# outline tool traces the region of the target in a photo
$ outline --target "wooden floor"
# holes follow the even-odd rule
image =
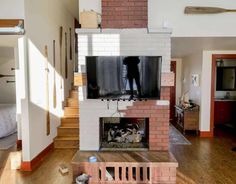
[[[236,152],[231,151],[232,147],[236,146],[236,137],[228,136],[229,135],[218,131],[215,138],[198,138],[191,136],[187,136],[188,140],[193,144],[191,145],[177,145],[171,146],[170,152],[171,151],[179,163],[179,167],[177,173],[177,183],[182,184],[182,183],[210,184],[236,184]],[[185,180],[187,182],[181,182]]]
[[[1,168],[4,165],[4,168],[0,170],[0,184],[71,184],[72,182],[72,173],[70,165],[70,163],[74,154],[75,154],[76,150],[70,149],[60,150],[62,149],[57,149],[50,153],[47,157],[43,162],[35,171],[31,172],[22,172],[11,170],[10,169],[10,161],[9,157],[5,165],[4,164],[0,163]],[[58,166],[63,163],[65,163],[70,169],[70,170],[69,174],[63,175],[58,171]],[[0,158],[3,153],[0,152]]]
[[[236,141],[234,138],[226,136],[225,138],[222,134],[218,134],[216,138],[200,138],[193,136],[187,136],[192,145],[172,145],[170,149],[178,161],[179,162],[179,166],[177,174],[177,183],[180,184],[220,184],[236,184],[236,152],[232,152],[231,148],[236,145]],[[10,162],[8,156],[9,151],[14,150],[13,148],[8,151],[0,151],[0,184],[72,184],[72,174],[71,169],[69,175],[62,176],[58,170],[58,165],[62,163],[69,165],[76,150],[55,150],[49,154],[40,167],[38,167],[33,173],[23,173],[16,171],[10,171]],[[7,162],[5,165],[6,160],[7,158]]]

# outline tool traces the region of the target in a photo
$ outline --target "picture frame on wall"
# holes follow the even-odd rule
[[[199,74],[192,74],[192,85],[196,87],[199,87]]]

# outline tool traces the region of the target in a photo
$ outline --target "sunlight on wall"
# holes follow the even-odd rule
[[[28,52],[29,66],[29,79],[30,97],[30,101],[36,105],[44,109],[45,109],[46,104],[45,103],[46,94],[45,93],[45,78],[43,74],[45,73],[45,58],[41,53],[29,39],[28,43],[28,47],[29,53]]]
[[[25,99],[26,97],[26,89],[25,91],[26,87],[25,74],[26,70],[25,72],[25,53],[24,48],[25,50],[24,46],[25,47],[24,39],[23,37],[18,39],[18,50],[19,66],[20,69],[19,74],[17,71],[16,79],[16,81],[18,85],[18,81],[21,87],[19,89],[17,85],[17,90],[16,92],[17,97],[21,99]]]
[[[46,96],[46,72],[46,66],[45,62],[47,62],[49,74],[48,72],[48,84],[49,92],[48,96],[49,102],[49,112],[58,117],[62,117],[63,116],[62,103],[61,103],[64,99],[64,87],[63,83],[64,83],[63,79],[60,74],[56,71],[47,59],[32,42],[31,40],[28,40],[28,44],[29,76],[30,101],[35,105],[45,110],[47,109]],[[54,96],[53,95],[54,77],[54,73],[55,72],[56,93],[57,105],[55,109],[53,106],[53,100]],[[61,86],[61,79],[62,81],[62,89]]]

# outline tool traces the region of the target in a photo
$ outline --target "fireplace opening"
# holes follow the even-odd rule
[[[134,150],[145,149],[145,150],[149,148],[148,142],[149,138],[149,118],[130,118],[108,117],[102,117],[104,118],[100,118],[100,146],[101,150],[110,150],[117,149]]]

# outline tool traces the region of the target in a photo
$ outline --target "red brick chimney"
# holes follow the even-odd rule
[[[148,0],[102,0],[102,28],[147,28],[148,16],[148,9],[147,11],[148,4]]]

